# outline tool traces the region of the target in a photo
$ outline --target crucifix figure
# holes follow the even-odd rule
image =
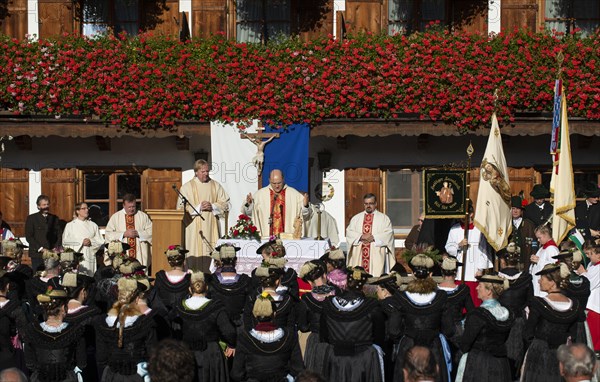
[[[275,138],[279,137],[279,133],[266,133],[262,132],[264,129],[261,122],[259,122],[258,133],[249,134],[247,133],[241,133],[241,137],[249,140],[257,146],[257,152],[252,159],[253,164],[257,168],[257,172],[259,177],[261,176],[264,162],[264,150],[265,146],[269,143]],[[267,140],[263,141],[264,138],[268,138]]]

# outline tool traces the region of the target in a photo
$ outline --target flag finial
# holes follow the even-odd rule
[[[557,78],[560,79],[562,79],[562,73],[563,69],[562,66],[565,58],[563,53],[561,49],[557,54],[556,56],[556,60],[558,64]]]

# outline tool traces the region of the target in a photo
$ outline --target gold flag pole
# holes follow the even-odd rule
[[[468,163],[466,179],[466,208],[465,217],[464,238],[466,242],[462,249],[463,254],[462,263],[462,274],[461,281],[463,285],[465,283],[466,269],[468,256],[468,249],[469,245],[468,242],[470,221],[469,204],[471,200],[470,197],[470,182],[471,160],[474,150],[471,141],[466,151],[468,156]]]

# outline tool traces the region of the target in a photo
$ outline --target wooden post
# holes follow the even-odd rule
[[[152,258],[151,265],[152,277],[154,277],[159,270],[170,269],[167,259],[164,253],[170,245],[180,245],[185,247],[185,230],[183,225],[184,211],[180,210],[151,209],[144,211],[149,215],[153,222],[152,231]]]

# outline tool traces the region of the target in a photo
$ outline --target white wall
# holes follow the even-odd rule
[[[495,34],[500,33],[501,27],[501,0],[488,0],[488,34],[495,33]]]
[[[28,15],[27,19],[28,24],[27,26],[28,32],[27,30],[28,35],[32,38],[35,36],[39,36],[39,23],[38,4],[38,0],[27,0],[27,15]],[[26,37],[24,36],[17,36],[20,37]]]

